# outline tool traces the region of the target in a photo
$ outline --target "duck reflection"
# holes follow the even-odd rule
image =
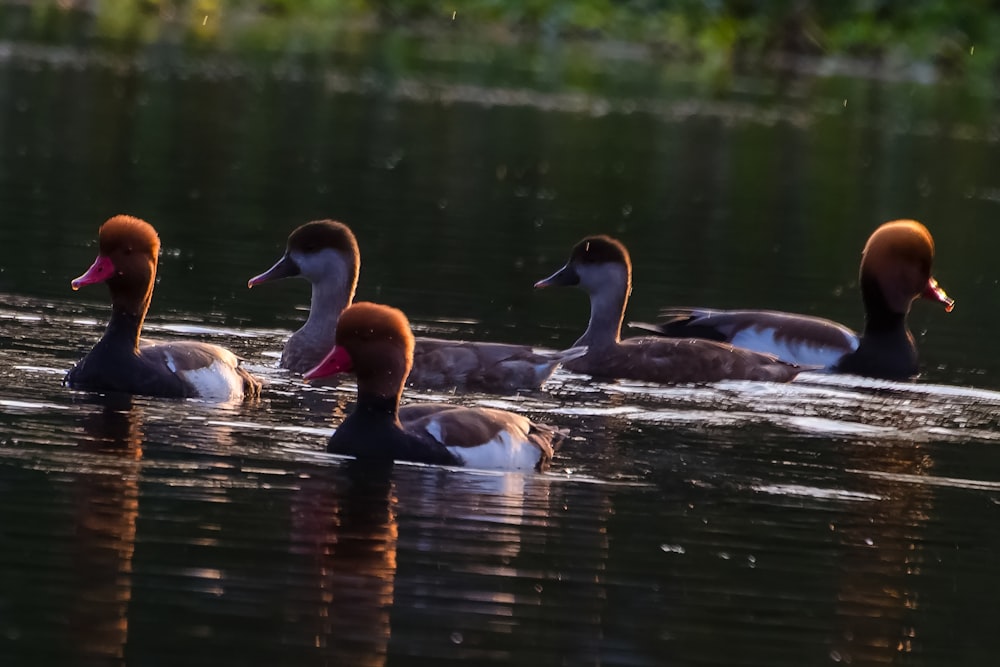
[[[393,610],[394,646],[404,647],[408,654],[446,657],[474,664],[502,660],[515,664],[567,663],[576,665],[599,664],[599,647],[607,597],[604,579],[608,555],[607,525],[609,506],[605,493],[598,486],[578,485],[537,474],[436,471],[432,474],[397,475],[396,489],[404,527],[401,543],[403,577],[397,578],[396,603]]]
[[[898,475],[929,475],[934,462],[917,442],[902,441],[891,445],[887,458],[877,463],[878,477],[868,477],[863,491],[880,496],[880,502],[857,504],[865,511],[848,514],[830,526],[838,535],[842,553],[836,603],[836,635],[832,637],[831,659],[857,664],[896,664],[902,654],[912,651],[917,632],[911,622],[918,604],[916,576],[921,568],[924,529],[934,510],[934,490],[932,486],[902,482],[891,477]],[[854,449],[847,466],[872,470],[871,442]]]
[[[307,641],[320,649],[317,655],[330,664],[381,665],[406,657],[438,657],[475,662],[500,658],[530,664],[573,655],[573,664],[596,664],[606,597],[603,578],[608,553],[607,530],[608,504],[603,493],[554,482],[545,475],[491,474],[431,467],[389,466],[351,461],[341,466],[312,473],[293,504],[293,549],[310,570],[290,577],[288,591],[300,591],[285,603],[285,627],[309,633]],[[557,628],[539,622],[540,609],[558,619]]]
[[[316,647],[324,658],[336,658],[335,664],[378,666],[385,664],[390,633],[390,612],[394,596],[398,532],[391,463],[350,461],[340,468],[318,471],[307,478],[292,502],[292,553],[306,558],[306,576],[294,578],[292,590],[305,583],[307,587],[286,604],[286,622],[307,633],[306,641]]]
[[[76,510],[73,551],[73,595],[70,621],[75,655],[107,660],[107,664],[123,664],[128,636],[128,608],[132,593],[132,567],[139,502],[138,485],[143,438],[141,410],[133,406],[131,397],[123,395],[96,398],[99,410],[82,418],[82,435],[79,442],[81,451],[113,455],[119,457],[112,467],[94,466],[77,473],[74,486],[74,500]]]

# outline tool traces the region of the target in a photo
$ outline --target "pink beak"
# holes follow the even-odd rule
[[[71,286],[73,290],[77,290],[82,286],[106,281],[115,274],[116,270],[114,265],[110,258],[104,255],[98,255],[89,269],[82,275],[71,282]]]
[[[353,363],[351,358],[346,349],[340,346],[335,346],[321,362],[303,375],[303,379],[307,381],[326,377],[340,373],[345,373],[353,370]]]
[[[922,298],[939,302],[945,304],[945,312],[951,312],[954,308],[955,303],[954,299],[950,298],[944,290],[932,276],[928,282],[922,295]]]

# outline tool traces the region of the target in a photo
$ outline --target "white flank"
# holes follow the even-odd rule
[[[425,431],[436,441],[440,443],[444,443],[443,433],[439,419],[432,419],[424,426]]]
[[[164,354],[165,363],[170,371],[176,374],[177,372],[177,368],[174,360],[172,356],[169,351],[165,351]]]
[[[772,354],[785,361],[801,365],[831,367],[845,354],[844,349],[814,344],[806,340],[775,339],[773,328],[748,327],[737,332],[730,341],[732,345],[760,352]],[[858,348],[858,339],[845,339],[845,344],[849,345],[852,351]]]
[[[189,386],[193,387],[199,398],[214,400],[225,400],[243,397],[243,381],[232,366],[221,360],[214,360],[211,365],[198,369],[179,372],[178,374]],[[169,355],[167,355],[169,365]]]
[[[462,460],[467,467],[490,470],[523,471],[534,470],[540,458],[541,452],[535,445],[527,441],[521,434],[517,434],[504,430],[487,443],[471,447],[446,447],[454,454]]]

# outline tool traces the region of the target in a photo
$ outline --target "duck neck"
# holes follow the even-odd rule
[[[907,337],[906,317],[907,313],[900,313],[891,308],[875,278],[868,276],[861,276],[861,287],[863,302],[866,314],[865,325],[862,337],[897,335]]]
[[[150,305],[156,272],[156,263],[153,259],[142,273],[129,279],[117,276],[113,277],[107,281],[112,297],[112,313],[104,337],[109,344],[129,348],[134,351],[138,350],[139,339],[146,314]]]
[[[306,322],[295,334],[296,338],[305,340],[310,344],[327,351],[334,344],[336,327],[341,313],[353,301],[353,291],[345,289],[343,285],[330,281],[322,281],[311,283],[311,299],[309,315]]]
[[[620,342],[620,332],[624,316],[625,309],[631,288],[627,285],[625,289],[609,289],[613,286],[607,285],[608,289],[601,289],[590,293],[590,304],[591,308],[590,317],[586,331],[574,346],[588,345],[591,351],[605,347],[614,346]]]
[[[919,360],[914,340],[906,326],[906,314],[895,311],[890,307],[878,285],[876,280],[862,276],[861,283],[866,316],[865,326],[856,350],[844,356],[836,365],[837,371],[881,378],[899,380],[914,376],[919,372]]]
[[[375,421],[401,428],[398,417],[399,397],[395,396],[386,397],[371,393],[359,393],[357,404],[353,414],[366,421]]]
[[[398,399],[359,392],[356,406],[347,418],[339,425],[328,443],[327,451],[363,458],[385,459],[392,458],[393,444],[406,436],[398,417]]]
[[[129,309],[123,308],[116,304],[112,308],[112,314],[103,336],[98,345],[134,352],[138,351],[140,335],[145,314],[145,310],[137,314]]]

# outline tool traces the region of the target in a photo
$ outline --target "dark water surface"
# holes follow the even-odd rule
[[[737,74],[708,83],[696,69],[632,58],[628,52],[579,53],[534,47],[471,51],[391,36],[318,62],[273,53],[259,60],[149,46],[130,53],[10,40],[0,49],[0,664],[485,664],[650,665],[993,664],[1000,547],[1000,362],[993,353],[997,329],[998,139],[995,92],[903,76]],[[512,475],[411,465],[373,471],[323,453],[326,438],[352,401],[352,387],[312,388],[274,368],[282,341],[303,320],[307,286],[296,280],[247,291],[246,279],[271,265],[293,226],[327,216],[353,225],[364,256],[359,296],[403,307],[420,330],[471,338],[565,347],[584,329],[585,298],[574,291],[534,293],[530,285],[562,264],[571,245],[586,232],[615,233],[631,247],[636,268],[631,317],[650,317],[663,305],[759,306],[815,313],[861,326],[856,274],[861,245],[878,222],[903,216],[924,220],[938,239],[937,276],[959,304],[950,316],[922,302],[912,316],[925,374],[917,384],[897,384],[808,375],[789,386],[732,382],[706,387],[661,388],[627,383],[598,384],[560,371],[544,392],[511,398],[480,395],[430,398],[512,408],[574,432],[548,474]],[[165,248],[147,331],[153,337],[207,339],[232,348],[271,383],[259,403],[230,405],[94,395],[61,388],[64,371],[99,337],[107,312],[104,288],[68,289],[94,258],[98,224],[119,211],[141,215],[158,227]]]

